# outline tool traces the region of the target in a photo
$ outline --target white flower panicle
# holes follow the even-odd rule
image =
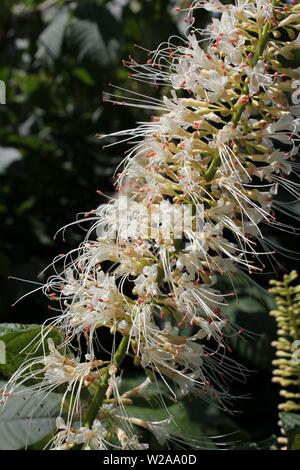
[[[275,196],[281,186],[294,199],[299,198],[299,184],[293,181],[298,168],[295,159],[299,145],[300,122],[296,91],[300,83],[300,68],[285,65],[300,45],[299,28],[300,6],[274,0],[236,0],[234,5],[223,5],[219,0],[193,1],[188,11],[187,39],[173,37],[148,56],[146,63],[138,64],[132,58],[126,63],[131,77],[140,81],[169,87],[170,92],[160,100],[133,93],[127,104],[146,107],[159,114],[149,123],[140,123],[137,128],[115,133],[111,137],[134,144],[117,179],[119,195],[84,219],[94,221],[86,239],[80,247],[54,263],[56,274],[49,279],[45,291],[60,313],[50,323],[62,333],[62,344],[54,346],[52,341],[37,370],[27,363],[14,375],[5,388],[5,400],[28,380],[39,379],[31,388],[37,392],[65,385],[63,401],[70,403],[67,414],[63,405],[57,424],[58,432],[52,442],[52,448],[66,449],[78,446],[94,449],[146,449],[148,444],[139,443],[138,428],[152,432],[159,440],[172,438],[169,419],[159,423],[140,420],[130,415],[130,402],[139,392],[139,387],[121,394],[118,370],[126,354],[132,357],[135,365],[146,372],[148,379],[140,386],[142,395],[150,384],[164,385],[165,392],[157,391],[163,400],[164,392],[176,400],[190,393],[200,396],[227,410],[230,405],[228,379],[245,380],[246,371],[226,355],[231,351],[226,337],[243,332],[232,327],[226,313],[227,295],[222,294],[214,285],[216,274],[232,277],[238,270],[252,272],[264,269],[261,255],[272,256],[272,243],[264,236],[264,226],[268,224],[284,231],[291,228],[276,220],[275,211],[289,211]],[[103,360],[97,356],[100,328],[108,328],[114,338],[110,357]],[[184,223],[181,239],[170,228],[170,211],[179,219],[179,208],[190,208],[188,223]],[[195,16],[200,7],[214,14],[206,29],[197,29]],[[123,196],[130,202],[126,211],[120,209]],[[202,229],[196,228],[196,219],[201,211]],[[108,99],[118,103],[117,95],[109,95]],[[158,205],[162,208],[162,218],[155,212]]]

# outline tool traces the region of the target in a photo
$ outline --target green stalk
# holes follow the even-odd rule
[[[213,158],[209,166],[209,167],[205,173],[205,177],[204,175],[206,181],[209,182],[212,180],[219,166],[220,162],[220,158],[219,154],[216,154]]]
[[[268,21],[264,26],[261,33],[259,37],[258,46],[254,54],[252,62],[252,66],[254,67],[257,63],[263,52],[265,47],[267,44],[269,39],[270,29],[270,24]]]
[[[104,375],[101,379],[87,412],[85,419],[85,426],[91,428],[92,425],[98,414],[100,408],[105,398],[106,392],[108,388],[108,383],[110,376],[108,368]],[[127,347],[129,342],[129,336],[123,336],[123,337],[113,357],[112,363],[118,367],[120,366],[126,354]]]

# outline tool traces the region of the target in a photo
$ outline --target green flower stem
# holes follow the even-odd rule
[[[220,164],[221,159],[220,158],[219,154],[216,154],[213,158],[204,176],[206,181],[209,182],[212,180]]]
[[[259,37],[258,46],[254,54],[252,62],[252,66],[254,67],[257,63],[261,56],[268,42],[270,33],[270,23],[268,22],[267,21],[263,28]]]
[[[98,414],[100,408],[105,398],[106,392],[108,388],[108,383],[110,376],[108,368],[101,380],[92,400],[87,412],[85,419],[85,426],[91,428],[92,425]],[[113,357],[112,364],[113,364],[119,367],[124,359],[129,341],[129,336],[123,336],[123,337]]]

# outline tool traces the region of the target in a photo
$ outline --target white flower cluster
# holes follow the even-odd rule
[[[300,43],[299,24],[300,6],[274,0],[236,0],[234,5],[224,5],[218,0],[194,1],[188,12],[187,40],[172,38],[149,56],[146,64],[138,64],[132,58],[127,64],[135,79],[170,87],[171,93],[160,100],[150,98],[141,105],[162,113],[151,122],[113,135],[134,144],[117,179],[119,192],[130,200],[130,213],[124,214],[138,230],[142,215],[153,205],[191,206],[194,218],[199,204],[203,209],[203,231],[193,230],[193,220],[180,239],[162,237],[163,222],[149,239],[139,239],[134,228],[125,239],[120,228],[114,240],[110,238],[114,210],[118,207],[118,198],[111,201],[90,217],[94,222],[86,240],[78,249],[55,263],[56,275],[50,279],[44,291],[58,306],[60,313],[51,323],[61,331],[64,342],[56,349],[51,342],[49,355],[40,359],[39,377],[43,372],[42,388],[66,384],[65,398],[71,393],[70,409],[65,422],[59,416],[57,437],[53,441],[54,448],[69,448],[80,445],[94,449],[116,448],[147,448],[139,443],[133,424],[152,432],[159,438],[169,439],[168,422],[152,423],[130,417],[129,392],[120,395],[117,371],[126,353],[132,357],[136,366],[144,369],[153,382],[162,380],[171,396],[178,398],[190,392],[213,401],[226,410],[230,396],[225,379],[233,377],[243,381],[246,371],[225,355],[229,348],[225,338],[230,322],[226,317],[226,297],[214,287],[215,274],[230,275],[241,269],[252,272],[263,268],[258,255],[268,252],[271,246],[262,231],[263,224],[270,224],[282,230],[289,230],[284,224],[276,221],[274,210],[287,211],[275,197],[280,185],[294,197],[298,198],[298,185],[288,176],[296,173],[300,126],[299,107],[292,105],[291,98],[300,75],[300,68],[283,65],[282,56],[289,60]],[[102,362],[95,353],[97,330],[108,327],[114,337],[111,359]],[[6,395],[34,374],[28,364],[15,374],[5,389]],[[200,7],[213,13],[212,21],[205,30],[198,30],[193,16]],[[79,349],[80,360],[69,357],[68,345],[84,341],[85,357]],[[83,387],[90,389],[91,399],[85,403]],[[134,94],[130,105],[142,99]],[[96,229],[101,236],[93,238]]]

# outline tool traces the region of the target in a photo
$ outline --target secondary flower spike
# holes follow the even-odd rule
[[[232,326],[226,312],[227,296],[214,286],[217,275],[233,277],[236,272],[252,272],[264,269],[261,255],[272,256],[273,244],[264,235],[264,225],[271,225],[282,231],[291,228],[276,220],[275,211],[287,212],[288,208],[274,198],[281,187],[296,199],[299,195],[299,185],[293,182],[290,175],[296,174],[300,124],[299,104],[300,72],[292,60],[295,49],[300,48],[300,5],[268,0],[236,0],[235,5],[224,5],[218,0],[194,1],[188,10],[186,38],[171,38],[146,57],[145,63],[140,64],[131,59],[125,63],[133,79],[170,88],[168,94],[160,100],[130,92],[127,104],[150,108],[157,115],[148,123],[140,123],[137,128],[118,132],[110,137],[133,143],[117,179],[118,195],[83,219],[93,221],[85,241],[75,251],[54,261],[55,274],[49,278],[44,290],[60,312],[50,323],[61,332],[62,344],[47,343],[49,324],[44,330],[45,355],[24,364],[13,376],[3,390],[4,403],[26,383],[30,393],[64,388],[61,411],[57,421],[57,434],[51,443],[52,448],[145,449],[148,445],[139,441],[138,429],[150,431],[162,445],[169,440],[180,442],[185,439],[171,427],[172,416],[156,423],[132,415],[130,406],[135,396],[146,396],[155,385],[162,402],[165,394],[179,402],[186,394],[196,394],[228,411],[232,409],[229,385],[231,379],[245,380],[246,370],[230,358],[227,336],[242,333]],[[127,353],[138,369],[145,372],[147,379],[134,389],[121,392],[120,366]],[[113,338],[110,358],[97,357],[97,329],[108,328]],[[198,29],[196,18],[199,7],[214,13],[206,29]],[[118,95],[108,95],[107,99],[118,103]]]

